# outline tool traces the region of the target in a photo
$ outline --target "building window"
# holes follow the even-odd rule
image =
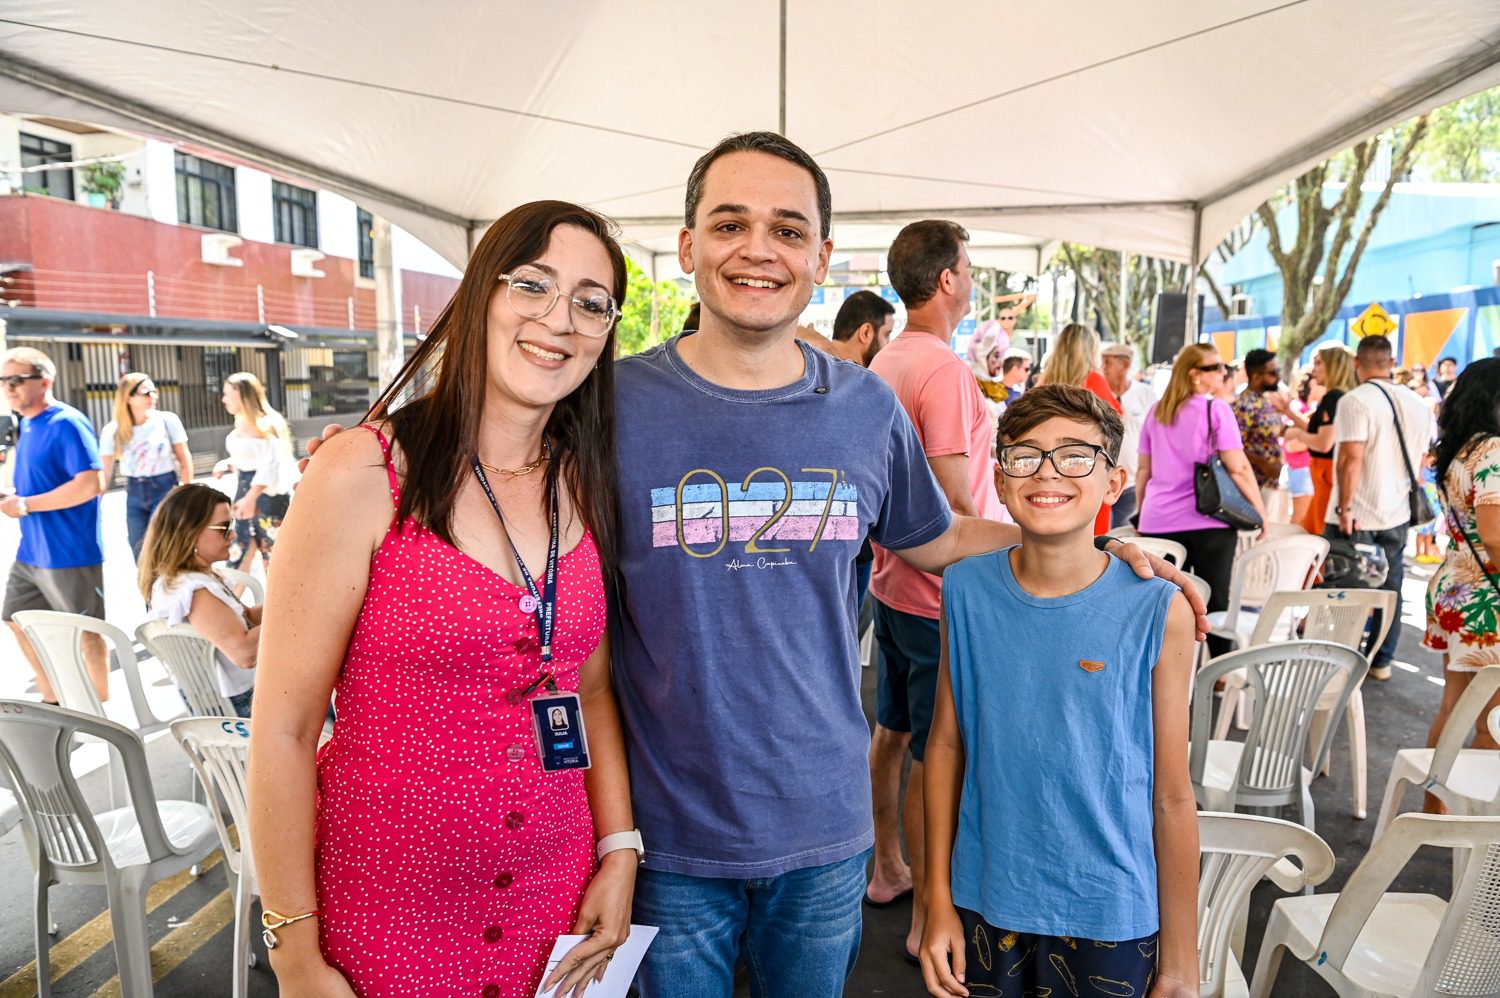
[[[231,232],[237,231],[235,180],[234,168],[178,151],[175,155],[178,211],[179,222]]]
[[[73,150],[70,144],[60,142],[21,132],[19,135],[22,167],[36,167],[59,163],[70,163],[73,158]],[[27,192],[38,193],[70,200],[74,198],[73,174],[71,169],[63,168],[22,174],[22,189]]]
[[[316,192],[273,180],[272,189],[276,241],[299,246],[316,248],[318,244],[316,209]]]
[[[357,209],[358,245],[358,275],[363,278],[374,278],[374,257],[372,228],[373,224],[372,214],[362,209]]]

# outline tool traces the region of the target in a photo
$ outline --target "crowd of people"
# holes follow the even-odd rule
[[[1197,823],[1187,764],[1187,690],[1207,609],[1223,606],[1238,532],[1194,503],[1194,468],[1216,456],[1263,524],[1292,478],[1291,446],[1309,455],[1300,489],[1320,534],[1359,534],[1399,564],[1391,475],[1403,456],[1418,465],[1432,440],[1432,409],[1391,381],[1388,341],[1319,350],[1302,408],[1283,399],[1274,355],[1247,355],[1242,394],[1209,344],[1183,347],[1159,397],[1132,374],[1133,352],[1072,323],[1038,366],[1010,338],[1023,299],[1005,304],[998,329],[963,358],[949,346],[974,292],[964,228],[938,219],[906,225],[888,251],[888,272],[907,319],[894,339],[892,305],[868,291],[849,296],[826,343],[799,336],[797,324],[832,253],[830,185],[815,160],[782,136],[760,131],[729,137],[697,161],[687,182],[679,262],[696,284],[700,312],[681,335],[634,357],[612,360],[627,270],[609,220],[575,204],[540,200],[509,211],[479,241],[454,298],[358,429],[326,433],[299,484],[286,427],[251,374],[228,379],[223,402],[236,421],[215,474],[236,474],[234,494],[190,482],[191,458],[144,374],[123,378],[110,447],[125,473],[142,590],[153,616],[199,629],[218,648],[223,692],[252,723],[249,827],[272,966],[285,996],[532,995],[539,984],[574,996],[603,975],[634,922],[659,928],[635,980],[643,998],[733,994],[738,965],[757,996],[839,996],[859,950],[862,908],[913,896],[905,952],[934,996],[990,993],[1004,980],[1042,993],[1098,978],[1151,998],[1196,996]],[[0,501],[23,531],[2,614],[41,607],[102,616],[101,452],[86,418],[52,397],[53,364],[37,351],[11,350],[0,371],[8,402],[23,418],[14,495]],[[1436,455],[1436,487],[1473,563],[1447,549],[1427,637],[1456,671],[1494,660],[1494,637],[1471,614],[1500,526],[1496,360],[1471,363],[1445,390]],[[1212,591],[1207,607],[1178,569],[1107,533],[1123,523],[1180,542]],[[862,714],[858,618],[868,587],[879,651],[875,732]],[[242,608],[218,563],[245,567],[258,551],[269,576],[264,612]],[[549,972],[546,960],[559,933],[586,936]],[[339,719],[320,750],[324,718],[335,695]],[[44,702],[52,692],[29,650]]]

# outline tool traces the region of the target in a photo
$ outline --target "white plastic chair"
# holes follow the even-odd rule
[[[153,883],[202,862],[218,847],[213,818],[205,806],[187,801],[156,800],[141,737],[124,726],[83,713],[29,702],[0,701],[0,763],[17,792],[22,812],[22,828],[36,863],[34,909],[38,994],[42,998],[50,996],[48,891],[52,884],[101,884],[106,887],[122,994],[128,998],[151,998],[153,988],[146,918],[146,892]],[[70,769],[74,740],[83,735],[109,743],[122,760],[131,804],[96,814],[90,809]]]
[[[186,713],[184,705],[170,686],[148,686],[142,680],[132,640],[125,632],[107,622],[82,615],[52,611],[27,610],[14,613],[14,618],[34,647],[63,707],[116,722],[135,730],[144,737],[166,728],[169,721]],[[102,703],[89,677],[82,653],[81,636],[85,633],[100,634],[118,667],[110,672],[111,697]],[[126,696],[118,697],[117,683],[124,683]]]
[[[1149,554],[1155,555],[1181,569],[1187,559],[1187,549],[1180,543],[1169,539],[1142,535],[1125,538],[1128,542],[1137,546]]]
[[[1210,613],[1211,634],[1227,640],[1236,648],[1244,646],[1255,626],[1255,614],[1276,591],[1299,591],[1307,586],[1329,551],[1329,541],[1304,532],[1269,539],[1252,545],[1235,557],[1225,611]]]
[[[1211,586],[1205,579],[1191,572],[1183,572],[1183,574],[1194,587],[1206,605],[1211,596]]]
[[[217,797],[222,801],[239,836],[237,845],[217,806],[211,808],[231,885],[235,908],[232,985],[234,998],[245,998],[248,986],[247,968],[255,966],[255,957],[250,948],[250,913],[252,902],[259,894],[249,841],[247,762],[250,726],[248,721],[233,717],[207,718],[184,718],[171,723],[171,731],[185,752],[210,801]]]
[[[234,707],[220,691],[218,666],[215,646],[207,639],[187,624],[172,626],[162,621],[147,621],[137,628],[136,637],[165,667],[187,702],[192,714],[199,717],[238,717]]]
[[[1399,812],[1406,790],[1413,786],[1422,788],[1442,801],[1452,815],[1500,815],[1500,751],[1464,747],[1484,708],[1500,686],[1500,666],[1488,666],[1478,671],[1454,706],[1434,748],[1403,749],[1396,752],[1376,826],[1377,838]],[[1490,717],[1492,729],[1497,719]]]
[[[1263,877],[1267,877],[1288,894],[1324,882],[1335,868],[1332,850],[1314,833],[1296,824],[1273,818],[1225,813],[1202,813],[1198,816],[1201,868],[1197,908],[1200,998],[1245,998],[1248,991],[1241,964],[1250,893]]]
[[[1385,835],[1379,836],[1340,893],[1284,898],[1275,903],[1265,931],[1250,993],[1257,998],[1270,997],[1280,963],[1286,951],[1309,965],[1340,996],[1411,998],[1437,995],[1500,996],[1500,818],[1406,814],[1394,820]],[[1477,861],[1469,863],[1454,887],[1451,902],[1430,894],[1385,893],[1416,850],[1424,845],[1473,851]]]
[[[239,594],[242,602],[247,592],[250,598],[246,601],[249,606],[261,606],[264,602],[264,588],[262,582],[249,573],[244,571],[228,567],[227,563],[216,563],[213,569],[232,587],[242,587],[244,591]]]
[[[1310,791],[1311,771],[1302,763],[1310,747],[1319,766],[1335,732],[1330,725],[1320,743],[1309,746],[1313,710],[1332,684],[1342,683],[1335,709],[1342,711],[1349,696],[1368,671],[1368,660],[1353,648],[1328,642],[1296,641],[1229,653],[1209,661],[1195,676],[1191,726],[1190,773],[1200,807],[1213,811],[1233,811],[1238,807],[1269,808],[1296,803],[1302,825],[1314,830],[1314,809]],[[1212,739],[1211,719],[1216,680],[1238,669],[1244,669],[1260,707],[1243,742]]]
[[[1382,590],[1302,590],[1273,593],[1255,618],[1255,626],[1245,646],[1255,647],[1295,639],[1330,641],[1359,649],[1378,649],[1394,619],[1396,594]],[[1367,760],[1362,691],[1357,687],[1348,698],[1345,715],[1347,721],[1354,794],[1354,818],[1365,819],[1367,807]],[[1224,697],[1213,737],[1226,738],[1232,713],[1237,713],[1246,680],[1242,673],[1225,676]],[[1310,744],[1321,744],[1325,728],[1334,723],[1333,710],[1340,690],[1331,686],[1315,708]],[[1319,772],[1327,773],[1330,759],[1325,758]],[[1366,630],[1373,620],[1377,621],[1366,641]]]

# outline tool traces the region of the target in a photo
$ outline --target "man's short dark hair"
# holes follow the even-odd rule
[[[936,295],[942,271],[957,268],[961,246],[969,240],[969,233],[960,225],[949,220],[927,219],[908,224],[899,232],[888,253],[887,269],[892,286],[908,308],[920,307]]]
[[[867,322],[878,332],[886,317],[894,314],[894,306],[876,293],[862,289],[849,296],[840,307],[833,324],[833,341],[848,341]]]
[[[1390,362],[1393,356],[1393,349],[1390,340],[1382,335],[1372,335],[1361,338],[1356,349],[1356,363],[1363,367],[1382,366]]]
[[[828,239],[831,229],[832,198],[830,186],[826,176],[811,155],[780,134],[768,131],[756,131],[729,135],[696,161],[687,181],[685,203],[685,226],[690,229],[694,227],[708,169],[719,157],[736,152],[759,152],[778,157],[806,169],[811,175],[814,182],[821,230],[819,239]]]
[[[1009,405],[999,420],[996,438],[1001,446],[1015,442],[1031,430],[1050,419],[1057,417],[1095,424],[1101,432],[1105,449],[1112,460],[1118,459],[1124,431],[1122,417],[1089,390],[1070,385],[1048,384],[1029,389],[1015,402]]]
[[[1264,349],[1253,349],[1246,354],[1244,361],[1245,369],[1248,375],[1255,375],[1261,373],[1276,357],[1276,352]]]
[[[1444,356],[1438,360],[1437,365],[1439,367],[1446,363],[1451,363],[1457,366],[1457,359],[1452,356]]]
[[[1009,355],[1004,357],[1002,364],[1002,374],[1006,374],[1023,365],[1031,363],[1031,357],[1023,355]]]

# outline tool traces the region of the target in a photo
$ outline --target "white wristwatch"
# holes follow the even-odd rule
[[[29,512],[27,498],[24,496],[17,495],[16,498],[20,516],[25,517]]]
[[[643,861],[644,857],[644,850],[642,837],[638,830],[633,829],[629,831],[613,833],[605,836],[598,841],[597,848],[597,857],[601,862],[608,853],[626,849],[633,849],[637,854],[638,860]]]

